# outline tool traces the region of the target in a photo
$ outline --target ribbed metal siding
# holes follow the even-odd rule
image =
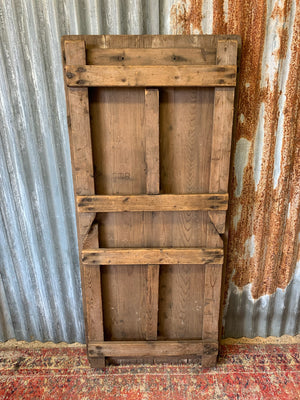
[[[84,341],[84,335],[79,270],[76,240],[71,171],[60,53],[60,36],[67,34],[107,34],[232,33],[241,34],[244,43],[241,70],[240,98],[238,106],[238,123],[233,152],[231,207],[229,222],[229,258],[227,266],[226,303],[224,316],[225,336],[243,336],[295,334],[300,332],[299,283],[299,269],[295,269],[299,237],[297,225],[299,153],[285,150],[288,146],[299,149],[298,130],[292,133],[298,117],[295,110],[293,124],[286,125],[285,106],[290,104],[293,93],[285,89],[298,65],[292,50],[299,27],[299,11],[296,1],[261,1],[246,7],[244,3],[212,0],[181,1],[129,0],[68,0],[62,1],[0,0],[0,107],[1,123],[0,174],[0,340],[15,338],[20,340]],[[261,199],[258,194],[265,192],[269,180],[279,182],[287,180],[293,184],[279,188],[276,199],[287,196],[290,200],[282,211],[283,219],[278,222],[287,228],[277,232],[277,243],[272,244],[275,248],[281,243],[290,242],[293,248],[281,248],[290,258],[282,258],[275,268],[257,261],[261,254],[254,251],[267,245],[252,228],[259,225],[262,238],[264,231],[261,216]],[[258,81],[264,94],[283,93],[280,98],[258,97],[247,101],[254,83]],[[287,50],[284,56],[274,56],[284,38]],[[266,122],[279,114],[277,128],[267,126]],[[265,137],[279,138],[267,150]],[[278,207],[278,200],[267,208],[268,215]],[[273,171],[271,177],[263,175],[268,169]],[[257,71],[255,62],[262,66]],[[293,162],[286,161],[291,154]],[[296,189],[291,194],[291,185]],[[255,25],[256,20],[263,25]]]

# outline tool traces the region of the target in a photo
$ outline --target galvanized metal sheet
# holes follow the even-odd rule
[[[262,0],[252,3],[211,0],[63,0],[34,2],[29,0],[0,0],[0,120],[1,124],[0,171],[0,319],[0,340],[15,338],[21,340],[84,341],[84,332],[75,226],[73,195],[60,50],[60,37],[65,34],[191,34],[240,34],[243,42],[232,161],[230,188],[230,208],[224,306],[224,333],[226,337],[296,334],[300,332],[299,247],[300,172],[299,53],[300,5],[296,0]]]

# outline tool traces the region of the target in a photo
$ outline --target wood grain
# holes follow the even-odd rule
[[[66,92],[70,148],[72,164],[74,195],[93,195],[95,192],[93,176],[93,166],[89,110],[88,88],[66,88]],[[96,267],[83,266],[79,257],[80,263],[81,279],[82,283],[83,307],[86,329],[85,334],[87,343],[91,340],[104,340],[103,327],[100,267]],[[84,245],[91,246],[99,246],[97,226],[91,227],[96,215],[93,212],[82,215],[76,213],[79,254]],[[65,57],[66,63],[79,64],[86,64],[86,49],[84,40],[76,40],[62,42],[62,46]],[[101,368],[105,366],[105,359],[99,356],[98,361],[90,360],[91,364],[95,367]]]
[[[219,234],[224,232],[228,197],[227,192],[234,88],[236,76],[236,52],[239,38],[231,36],[173,36],[133,35],[103,36],[70,36],[67,41],[65,83],[70,84],[71,102],[68,106],[70,116],[69,123],[71,144],[73,124],[78,143],[71,146],[74,177],[79,167],[79,187],[87,192],[76,193],[78,219],[83,237],[88,231],[96,212],[99,225],[99,236],[93,227],[82,252],[84,262],[83,295],[88,308],[88,340],[89,357],[94,366],[104,365],[104,357],[156,358],[181,357],[201,358],[204,367],[215,364],[218,348],[218,321],[223,244]],[[97,319],[97,310],[101,311],[102,294],[104,329]],[[186,344],[181,339],[206,339]],[[88,142],[89,122],[91,126],[92,145]],[[99,274],[93,281],[93,270]],[[95,192],[90,184],[95,179]],[[80,163],[75,166],[76,156]]]
[[[226,65],[213,65],[160,66],[128,66],[76,65],[65,65],[65,79],[68,86],[73,87],[146,87],[156,86],[158,87],[171,86],[201,86],[205,87],[214,86],[235,86],[236,82],[236,66]]]
[[[90,92],[90,108],[95,171],[95,186],[97,195],[138,195],[146,192],[146,176],[145,155],[146,141],[144,131],[145,112],[144,108],[145,96],[145,89],[92,88]],[[102,268],[103,303],[105,336],[107,340],[140,339],[145,339],[146,331],[146,322],[147,266],[142,266],[138,268],[130,265],[120,267],[116,265]],[[140,224],[140,213],[108,213],[104,215],[99,213],[96,218],[99,223],[99,238],[101,247],[129,247],[146,246],[147,228]]]
[[[223,248],[158,248],[141,248],[133,249],[112,248],[110,249],[104,248],[96,249],[83,249],[82,254],[82,261],[84,264],[99,265],[123,265],[154,264],[223,264]]]
[[[92,47],[88,49],[87,56],[87,64],[104,65],[120,65],[124,66],[137,65],[187,65],[214,64],[216,57],[216,48],[195,48],[192,52],[190,48],[163,48],[165,49],[157,48],[107,48]]]
[[[151,264],[147,266],[147,293],[146,316],[146,340],[157,340],[158,322],[158,313],[159,291],[159,265],[151,265]]]
[[[224,193],[228,191],[229,169],[231,144],[233,120],[234,100],[235,87],[231,88],[216,88],[215,91],[213,124],[212,143],[212,148],[210,168],[211,168],[209,190],[211,193],[222,192]],[[229,65],[236,64],[238,44],[236,40],[219,40],[217,46],[217,64]],[[225,233],[226,213],[211,212],[209,215],[212,222],[219,233]]]
[[[154,357],[161,356],[202,355],[204,344],[209,347],[211,343],[206,343],[201,340],[193,340],[185,341],[111,341],[92,343],[88,345],[88,353],[90,357],[97,357],[101,356],[110,357],[141,357],[152,356]]]
[[[86,329],[88,342],[93,341],[103,341],[104,339],[103,317],[101,283],[101,273],[100,266],[85,265],[83,269],[83,281],[85,289],[85,296],[87,320],[86,325],[87,323]],[[99,245],[98,234],[98,225],[94,224],[92,227],[83,244],[83,249],[88,248],[92,248]],[[94,367],[101,368],[105,366],[105,359],[101,358]]]
[[[94,194],[93,165],[89,113],[88,88],[66,88],[67,103],[70,146],[72,160],[73,182],[75,195]],[[86,57],[85,42],[80,39],[75,41],[64,41],[64,48],[66,63],[80,64],[85,63]],[[77,218],[80,240],[80,247],[88,232],[96,214],[91,213]]]
[[[220,298],[220,294],[222,275],[222,265],[214,265],[210,266],[206,265],[205,268],[205,295],[204,293],[205,301],[204,305],[203,326],[203,339],[218,339],[218,324],[219,320]]]
[[[79,213],[90,212],[118,212],[159,211],[186,211],[209,210],[227,210],[228,206],[228,194],[191,194],[183,195],[178,194],[174,195],[153,195],[119,196],[115,195],[103,196],[77,196],[77,205]],[[154,189],[153,179],[151,176],[152,184],[152,189]],[[148,168],[147,170],[147,183],[148,181]]]
[[[146,175],[146,190],[147,194],[158,194],[160,190],[159,165],[159,91],[156,89],[145,89],[145,127],[146,147],[145,151]]]

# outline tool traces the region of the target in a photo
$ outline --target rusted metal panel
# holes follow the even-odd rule
[[[242,53],[230,182],[230,205],[228,225],[228,243],[223,316],[225,336],[245,336],[295,334],[300,332],[299,247],[300,175],[299,56],[300,3],[296,0],[260,0],[253,2],[226,0],[80,0],[54,0],[49,2],[20,0],[0,0],[0,117],[1,121],[0,140],[0,180],[2,189],[0,197],[0,341],[12,338],[24,339],[84,341],[77,251],[66,117],[60,54],[60,36],[64,34],[198,34],[239,34],[242,38]]]
[[[216,34],[240,34],[243,40],[236,118],[237,122],[234,137],[230,187],[230,201],[225,289],[225,303],[224,318],[225,336],[248,336],[293,333],[298,333],[295,322],[288,326],[283,322],[274,322],[283,311],[299,317],[299,292],[292,300],[287,298],[298,279],[296,264],[299,257],[300,166],[299,91],[299,46],[300,6],[298,1],[259,1],[249,4],[225,0],[215,1],[210,11],[212,15],[212,31]],[[174,32],[193,33],[194,29],[204,33],[210,33],[211,29],[203,30],[203,1],[180,1],[173,4],[171,13]],[[298,311],[292,312],[285,307],[294,307]]]

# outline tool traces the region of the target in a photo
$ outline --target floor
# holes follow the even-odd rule
[[[121,399],[127,400],[152,399],[162,400],[219,399],[276,399],[293,400],[300,399],[300,343],[294,344],[265,344],[261,345],[245,344],[222,345],[220,351],[220,358],[217,368],[203,370],[199,365],[183,365],[179,366],[161,365],[108,367],[103,371],[89,368],[84,346],[71,347],[67,346],[53,346],[49,348],[24,347],[0,345],[0,399],[85,399],[89,400],[96,399],[104,400]]]

